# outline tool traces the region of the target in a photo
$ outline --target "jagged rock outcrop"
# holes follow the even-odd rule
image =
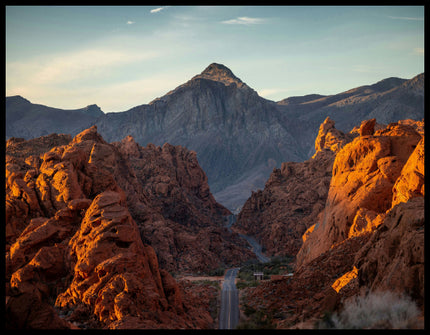
[[[372,292],[393,292],[410,297],[417,306],[420,313],[417,320],[411,320],[413,327],[421,328],[424,311],[424,263],[424,196],[419,192],[408,192],[410,197],[397,204],[389,202],[387,211],[378,212],[364,207],[359,207],[347,237],[325,249],[312,259],[297,266],[294,276],[264,283],[255,288],[248,288],[245,297],[245,302],[249,307],[263,310],[269,317],[277,328],[294,328],[299,327],[312,328],[324,317],[325,313],[341,310],[347,299]],[[403,168],[395,166],[397,181],[406,179],[408,174],[404,175],[403,179],[399,176],[402,171],[416,171],[410,178],[412,179],[410,190],[424,189],[421,182],[416,183],[412,181],[419,178],[421,174],[414,174],[422,169],[424,153],[423,139],[422,138]],[[395,135],[400,133],[405,135],[403,143],[406,151],[411,150],[414,134],[399,123],[390,126],[380,133]],[[304,238],[304,246],[312,240],[322,239],[328,235],[312,235],[319,230],[309,229],[309,233]],[[334,231],[339,223],[343,224],[345,219],[330,221]],[[328,206],[334,203],[327,200]]]
[[[280,278],[275,281],[262,282],[257,288],[248,288],[245,294],[245,302],[249,307],[263,310],[271,319],[276,328],[285,329],[294,329],[298,327],[313,328],[327,313],[341,310],[346,299],[371,292],[393,292],[410,297],[420,310],[420,316],[414,323],[414,327],[421,328],[420,318],[424,315],[425,263],[424,256],[424,198],[418,196],[405,203],[400,203],[389,210],[378,227],[373,230],[347,239],[339,243],[298,269],[291,278]]]
[[[330,187],[324,211],[315,226],[312,233],[308,236],[297,256],[298,266],[303,265],[327,250],[334,245],[357,233],[358,222],[367,215],[381,223],[381,217],[377,218],[378,214],[383,214],[392,207],[393,187],[400,175],[403,167],[421,139],[420,135],[410,126],[397,123],[391,123],[384,129],[376,131],[373,135],[366,135],[357,137],[350,143],[344,146],[337,154],[333,166],[333,175],[330,183]],[[362,226],[359,230],[364,232],[371,229]],[[374,221],[370,218],[371,226],[377,226]]]
[[[69,241],[66,256],[66,263],[73,276],[72,281],[66,291],[58,296],[55,304],[60,310],[73,311],[71,318],[78,318],[77,314],[82,314],[85,310],[90,314],[94,314],[96,321],[110,328],[121,328],[125,325],[129,328],[174,328],[203,327],[207,325],[192,325],[184,313],[179,287],[168,272],[160,271],[155,253],[151,247],[143,245],[138,228],[126,208],[126,203],[124,195],[113,191],[109,191],[98,194],[86,212],[79,229]]]
[[[408,200],[417,196],[424,196],[424,136],[420,141],[404,166],[399,177],[396,181],[393,187],[393,194],[392,207],[402,202],[408,202]]]
[[[318,152],[325,148],[337,153],[345,144],[349,142],[353,139],[353,135],[344,133],[340,131],[335,128],[335,122],[329,117],[327,117],[324,122],[320,126],[319,131],[317,137],[315,141],[315,154],[312,156],[315,157]]]
[[[248,306],[264,311],[278,328],[292,328],[313,325],[328,311],[339,311],[347,298],[376,291],[391,291],[411,297],[423,316],[424,305],[424,136],[415,130],[422,128],[421,121],[414,126],[412,121],[392,123],[375,131],[375,120],[365,120],[361,125],[361,134],[335,154],[327,148],[317,152],[314,161],[323,153],[335,155],[330,185],[326,202],[321,212],[315,225],[310,225],[302,237],[303,244],[298,252],[294,276],[281,278],[247,289],[245,301]],[[260,206],[246,213],[246,218],[265,217],[265,222],[270,222],[269,216],[279,200],[275,198],[272,202],[258,202],[269,189],[269,182],[258,197],[248,199],[248,205],[252,200]],[[254,221],[253,231],[264,231],[270,224]],[[285,244],[290,243],[289,237],[296,237],[295,230],[285,228]],[[296,183],[296,178],[290,174],[281,184],[286,190],[289,182]],[[419,319],[415,324],[420,327]],[[282,212],[280,206],[276,212]]]
[[[359,136],[373,135],[375,131],[375,129],[376,119],[374,118],[372,119],[363,121],[359,129]]]
[[[395,205],[386,215],[383,222],[373,234],[369,240],[355,255],[355,266],[359,269],[357,278],[359,286],[365,291],[369,290],[376,291],[394,291],[407,294],[422,308],[424,307],[424,290],[425,286],[424,277],[425,268],[424,239],[424,198],[419,196]]]
[[[181,302],[182,293],[167,270],[174,271],[208,271],[250,255],[249,251],[242,251],[238,236],[230,233],[224,227],[223,216],[231,212],[215,202],[209,190],[206,177],[200,168],[194,154],[183,148],[170,146],[142,148],[129,137],[121,143],[109,144],[98,133],[96,127],[91,127],[76,136],[65,145],[63,136],[51,136],[52,143],[45,138],[23,141],[10,140],[7,145],[6,184],[6,316],[9,328],[72,327],[125,328],[207,328],[212,324],[210,316],[198,307],[186,306]],[[157,241],[157,226],[170,231],[171,239]],[[49,147],[48,142],[57,145],[44,152]],[[165,261],[170,257],[171,264]],[[133,153],[138,155],[132,160]]]
[[[346,143],[352,140],[353,136],[349,134],[345,134],[334,127],[335,122],[328,117],[321,126],[315,144],[316,154],[310,159],[302,163],[288,162],[282,163],[281,169],[274,169],[263,190],[253,193],[244,205],[233,228],[236,231],[256,237],[264,247],[268,255],[295,255],[303,244],[302,237],[308,229],[312,229],[325,204],[332,175],[332,168],[336,152]]]

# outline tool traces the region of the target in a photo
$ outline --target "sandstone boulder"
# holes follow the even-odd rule
[[[358,211],[368,211],[374,219],[379,214],[384,214],[392,205],[394,183],[400,175],[401,170],[422,137],[411,126],[398,123],[388,124],[385,129],[376,131],[373,135],[366,135],[358,137],[343,147],[337,154],[333,166],[333,175],[331,179],[330,186],[324,211],[321,217],[321,221],[316,224],[312,233],[307,238],[297,256],[298,265],[302,265],[327,250],[333,245],[355,235],[359,226],[363,226],[362,215]],[[374,222],[369,216],[365,221],[366,231],[372,230],[380,224],[380,218]]]

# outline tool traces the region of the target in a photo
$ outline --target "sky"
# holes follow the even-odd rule
[[[372,84],[389,77],[411,78],[424,72],[424,6],[197,6],[6,6],[6,96],[20,95],[34,103],[65,109],[76,109],[95,103],[105,112],[121,112],[142,104],[146,104],[184,83],[201,72],[212,62],[224,64],[239,78],[264,98],[276,101],[292,96],[311,94],[335,94],[363,85]]]

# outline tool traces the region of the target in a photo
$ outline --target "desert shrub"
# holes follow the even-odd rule
[[[387,290],[386,292],[374,292],[364,296],[355,297],[345,302],[343,310],[339,314],[334,313],[331,318],[334,328],[347,329],[365,329],[374,328],[397,329],[405,329],[410,327],[420,313],[416,305],[408,296],[396,294]]]
[[[242,321],[237,325],[236,329],[271,329],[276,328],[272,321],[272,317],[263,310],[256,310],[253,308],[248,306],[245,310],[245,314],[250,318],[246,321]]]
[[[240,281],[236,283],[236,288],[240,290],[249,287],[257,287],[260,283],[258,281],[248,280],[246,281]]]
[[[223,276],[225,272],[226,268],[226,266],[224,265],[220,265],[219,267],[215,269],[208,272],[208,275],[211,276]]]

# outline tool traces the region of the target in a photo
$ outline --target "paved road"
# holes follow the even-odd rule
[[[239,234],[240,237],[244,239],[249,243],[252,248],[252,250],[255,254],[261,263],[266,263],[270,261],[270,258],[263,255],[261,246],[253,237],[242,234]],[[236,223],[237,218],[234,214],[227,217],[227,224],[226,226],[231,233],[231,228],[234,223]]]
[[[247,240],[247,242],[251,245],[252,249],[252,250],[257,257],[261,263],[268,263],[270,260],[270,258],[263,255],[262,252],[262,248],[254,238],[250,236],[242,235],[244,234],[239,234],[240,236],[241,237]]]
[[[238,323],[239,319],[239,298],[238,291],[235,284],[235,279],[240,268],[235,268],[227,270],[224,281],[221,294],[221,307],[219,321],[219,329],[235,329]]]
[[[231,227],[236,221],[236,215],[232,214],[234,215],[231,215],[227,216],[227,220],[228,222],[226,226],[231,233]]]

